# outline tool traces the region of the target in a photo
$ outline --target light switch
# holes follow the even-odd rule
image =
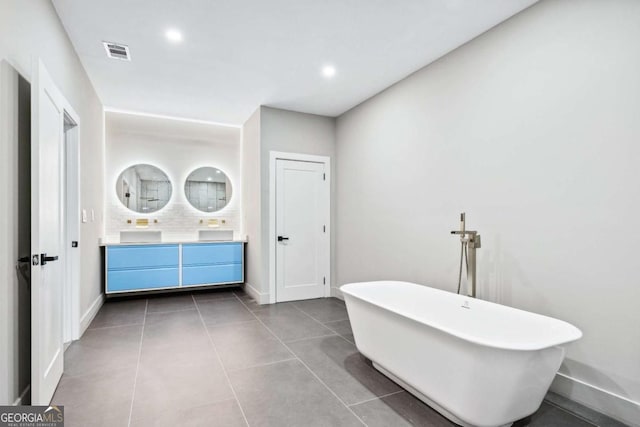
[[[87,213],[86,209],[82,209],[82,223],[86,223],[87,221]]]

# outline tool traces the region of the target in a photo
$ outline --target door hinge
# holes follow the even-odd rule
[[[323,233],[326,233],[326,225],[323,225]]]
[[[326,181],[326,173],[323,173],[323,181]]]
[[[326,285],[326,277],[323,277],[323,285]]]

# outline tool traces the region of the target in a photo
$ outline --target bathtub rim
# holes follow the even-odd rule
[[[478,345],[508,351],[537,351],[570,343],[579,340],[583,335],[581,330],[568,322],[548,316],[489,301],[473,298],[485,304],[501,306],[511,310],[545,318],[562,324],[568,326],[567,338],[563,339],[551,340],[547,343],[520,343],[517,345],[512,345],[502,342],[494,342],[488,339],[481,339],[473,335],[437,324],[428,323],[421,319],[393,308],[373,302],[355,293],[351,288],[360,287],[369,284],[391,284],[396,283],[406,285],[425,287],[431,290],[449,294],[460,297],[461,299],[470,298],[440,289],[405,281],[383,280],[379,281],[355,282],[342,285],[339,289],[346,296],[351,297],[371,305],[388,311],[417,323],[440,331],[465,341]]]

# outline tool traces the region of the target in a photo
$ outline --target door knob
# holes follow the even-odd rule
[[[58,260],[58,256],[47,256],[47,254],[45,253],[40,255],[40,265],[44,266],[45,265],[49,262],[56,261]]]
[[[287,241],[290,239],[287,237],[281,236],[277,236],[277,238],[278,242]]]

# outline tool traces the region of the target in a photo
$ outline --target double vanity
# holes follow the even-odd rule
[[[174,290],[185,288],[211,287],[244,283],[244,264],[245,242],[241,240],[234,240],[234,230],[229,229],[224,218],[220,213],[227,205],[232,195],[231,181],[224,172],[215,167],[201,167],[190,173],[185,182],[183,195],[174,193],[172,183],[166,173],[154,166],[146,164],[138,164],[125,169],[116,180],[116,196],[124,207],[136,214],[135,219],[127,221],[118,238],[104,242],[105,293],[111,296],[138,292]],[[183,198],[196,211],[205,215],[214,213],[218,218],[205,217],[199,221],[199,227],[197,238],[189,239],[164,239],[160,230],[154,230],[158,221],[139,216],[153,215],[177,199]],[[177,234],[174,228],[170,235],[192,235],[194,224],[185,223],[185,231]]]

